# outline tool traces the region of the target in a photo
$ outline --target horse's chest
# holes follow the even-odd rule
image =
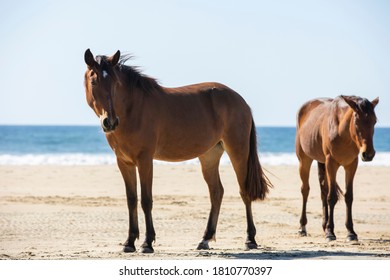
[[[333,159],[341,165],[344,166],[348,165],[355,160],[358,155],[359,151],[356,146],[353,142],[349,143],[346,143],[345,139],[339,138],[337,138],[333,140],[335,141],[330,142],[327,148],[328,152],[329,153],[330,153]]]
[[[114,152],[117,158],[119,158],[127,162],[132,162],[134,161],[134,157],[133,152],[136,152],[136,149],[132,149],[132,148],[129,144],[131,143],[127,141],[125,142],[114,135],[112,134],[107,134],[106,137],[109,145]]]

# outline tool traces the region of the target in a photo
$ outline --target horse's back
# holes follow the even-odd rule
[[[245,133],[249,135],[252,122],[252,116],[249,107],[241,96],[233,90],[223,84],[217,83],[209,82],[174,88],[165,88],[165,94],[161,98],[162,105],[159,113],[159,117],[157,122],[158,128],[156,151],[155,156],[159,159],[172,161],[190,159],[198,156],[204,153],[221,141],[228,130],[231,133],[235,133],[241,137]]]
[[[327,116],[328,117],[333,99],[327,98],[322,98],[318,99],[314,99],[307,102],[300,108],[297,115],[296,150],[298,157],[302,157],[303,154],[317,161],[323,162],[325,158],[322,149],[323,144],[322,140],[324,136],[323,134],[326,129]]]
[[[175,97],[171,99],[174,102],[190,102],[196,106],[197,101],[201,103],[213,101],[217,101],[219,106],[219,107],[228,106],[247,106],[247,105],[243,98],[236,92],[232,89],[225,85],[217,82],[204,82],[180,87],[170,88],[165,88],[165,92],[170,96]],[[205,104],[200,104],[204,107]]]
[[[321,118],[321,120],[324,116],[324,114],[329,107],[331,102],[334,100],[330,98],[317,98],[319,99],[315,99],[308,101],[302,105],[298,112],[297,117],[297,127],[299,128],[307,122],[309,122],[315,119]]]
[[[215,82],[208,82],[173,88],[165,88],[168,98],[165,100],[169,103],[165,106],[168,117],[174,119],[171,121],[180,120],[184,124],[187,120],[189,125],[193,124],[195,115],[197,122],[205,123],[215,127],[225,126],[230,123],[241,122],[245,119],[251,122],[251,114],[249,106],[239,94],[227,86],[223,84]]]

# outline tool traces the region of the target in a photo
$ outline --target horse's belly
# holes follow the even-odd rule
[[[322,163],[325,163],[325,156],[321,149],[308,149],[307,151],[303,150],[306,155],[312,159]]]
[[[318,133],[311,133],[313,134],[309,134],[305,137],[300,137],[300,145],[302,150],[307,156],[316,161],[324,163],[325,161],[325,155],[323,151],[322,144],[322,138],[320,134]]]
[[[199,140],[199,136],[197,137],[190,138],[182,139],[184,138],[176,139],[172,139],[169,141],[162,141],[157,144],[155,149],[154,158],[160,160],[167,161],[171,161],[175,162],[189,160],[198,157],[205,153],[217,144],[221,140],[217,137],[206,137]]]
[[[160,148],[156,150],[154,155],[154,159],[165,161],[176,162],[184,161],[196,158],[208,151],[211,147],[177,147],[173,148],[167,147],[165,148]]]
[[[158,140],[155,147],[154,159],[169,161],[174,161],[174,162],[187,160],[195,158],[205,153],[217,144],[221,140],[222,134],[222,126],[215,129],[216,126],[207,125],[197,128],[190,127],[190,124],[184,127],[180,126],[172,127],[164,129],[157,138]]]

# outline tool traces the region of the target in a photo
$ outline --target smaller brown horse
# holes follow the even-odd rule
[[[321,189],[323,216],[322,224],[327,240],[331,241],[336,239],[334,232],[334,207],[341,193],[340,189],[336,181],[336,174],[339,167],[343,166],[345,170],[346,184],[345,200],[346,204],[346,227],[348,231],[347,241],[357,241],[358,237],[353,228],[352,213],[353,191],[353,180],[358,164],[358,158],[359,152],[363,161],[371,161],[374,157],[375,153],[373,142],[374,126],[376,122],[375,107],[379,101],[378,97],[371,102],[367,99],[354,96],[340,96],[334,99],[317,99],[307,102],[300,108],[297,118],[296,151],[299,161],[299,171],[302,182],[301,190],[303,201],[299,232],[301,236],[307,236],[306,227],[307,222],[306,207],[309,190],[309,172],[313,160],[318,161],[318,173]]]

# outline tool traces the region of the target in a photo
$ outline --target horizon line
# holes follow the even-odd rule
[[[43,124],[27,124],[29,123],[23,124],[22,123],[14,124],[0,123],[0,126],[37,126],[45,127],[43,126],[52,127],[57,127],[55,126],[62,127],[81,127],[85,126],[94,127],[100,127],[100,125],[98,124]],[[294,125],[276,125],[267,124],[263,125],[254,125],[257,127],[269,127],[288,128],[294,128],[296,127],[295,123]],[[378,124],[375,128],[390,128],[390,125],[382,125]]]

